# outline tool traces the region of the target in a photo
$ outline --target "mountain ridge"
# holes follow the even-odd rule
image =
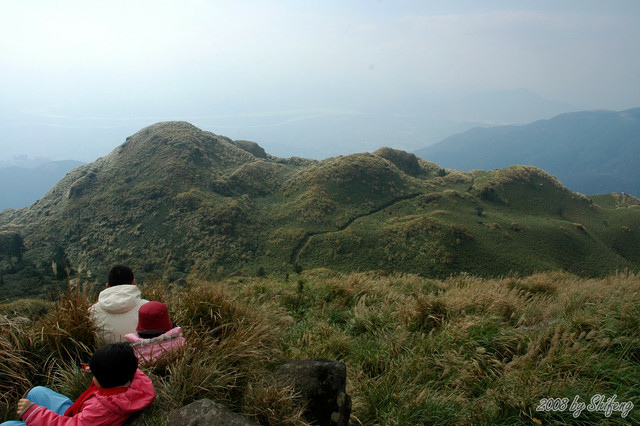
[[[602,110],[565,113],[546,120],[540,120],[521,126],[514,125],[472,129],[466,132],[449,137],[436,144],[413,152],[420,157],[436,162],[444,167],[463,170],[481,169],[488,170],[507,167],[516,164],[529,164],[543,169],[556,176],[567,186],[573,190],[588,194],[624,192],[640,196],[640,173],[636,166],[640,160],[640,152],[637,148],[640,143],[640,107],[618,112]]]
[[[100,282],[111,263],[129,263],[141,280],[164,276],[177,281],[199,273],[209,276],[264,273],[283,277],[300,270],[327,267],[342,271],[384,270],[440,277],[463,271],[485,276],[563,269],[591,276],[640,265],[640,252],[633,240],[640,227],[640,201],[630,196],[604,195],[595,200],[570,191],[549,173],[534,167],[516,166],[501,170],[464,172],[449,170],[405,152],[385,147],[372,152],[333,157],[322,161],[270,156],[252,141],[237,141],[202,130],[186,122],[163,122],[140,130],[106,156],[71,171],[38,201],[28,208],[0,212],[0,290],[4,298],[22,294],[43,294],[68,277],[80,276]]]

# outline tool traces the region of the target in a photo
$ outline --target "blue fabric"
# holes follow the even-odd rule
[[[36,404],[47,408],[61,415],[63,415],[66,411],[73,403],[68,397],[41,386],[36,386],[29,391],[25,397],[27,399]],[[25,425],[25,422],[16,420],[3,422],[0,426],[14,426]]]

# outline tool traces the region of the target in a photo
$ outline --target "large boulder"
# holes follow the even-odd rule
[[[169,418],[168,426],[205,426],[214,425],[237,426],[258,426],[257,424],[242,416],[232,412],[220,405],[208,399],[201,399],[172,412]]]
[[[277,373],[278,380],[285,384],[292,384],[296,392],[300,394],[305,407],[305,420],[315,425],[328,426],[348,426],[351,409],[351,398],[346,392],[346,367],[344,363],[331,361],[326,359],[309,359],[298,361],[290,361],[280,367]]]

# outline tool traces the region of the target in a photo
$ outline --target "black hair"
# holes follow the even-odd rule
[[[90,361],[90,368],[91,372],[97,380],[101,387],[106,388],[112,388],[125,385],[132,380],[138,367],[138,360],[134,353],[133,349],[129,343],[120,342],[106,345],[97,350],[93,355]]]
[[[123,284],[132,284],[134,280],[133,272],[129,266],[119,264],[112,266],[108,274],[108,283],[110,287],[111,287]]]

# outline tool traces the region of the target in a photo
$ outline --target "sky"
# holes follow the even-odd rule
[[[159,121],[186,120],[205,130],[236,139],[253,139],[273,155],[321,158],[390,146],[411,151],[473,126],[532,121],[562,112],[590,109],[623,110],[640,106],[640,2],[633,0],[466,0],[351,0],[345,1],[299,0],[265,1],[168,0],[104,1],[82,0],[0,0],[0,164],[20,156],[91,161],[107,154],[139,129]]]

